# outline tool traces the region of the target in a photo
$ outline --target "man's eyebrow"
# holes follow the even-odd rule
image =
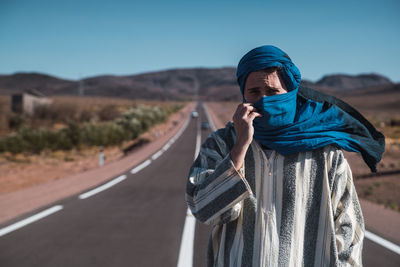
[[[267,85],[262,88],[265,88],[271,90],[277,91],[281,90],[279,88],[268,86]],[[245,90],[251,91],[256,90],[260,90],[260,87],[250,87],[252,88],[248,88]]]
[[[277,90],[278,91],[281,89],[274,87],[272,87],[267,85],[263,87],[271,90],[272,89],[273,90]]]
[[[254,87],[246,89],[250,91],[251,90],[258,90],[261,88],[259,87]]]

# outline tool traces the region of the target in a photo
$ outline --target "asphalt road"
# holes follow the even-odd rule
[[[34,223],[0,237],[0,266],[69,266],[153,266],[176,266],[178,257],[183,227],[187,209],[184,197],[186,179],[189,167],[193,161],[195,151],[197,120],[193,119],[189,123],[185,131],[170,148],[148,166],[135,174],[126,173],[127,178],[123,181],[106,190],[86,199],[80,199],[74,196],[53,205],[63,205],[63,209]]]
[[[126,179],[110,188],[85,199],[80,199],[76,195],[50,206],[62,205],[63,209],[40,220],[0,237],[0,267],[23,266],[97,266],[176,266],[177,264],[182,233],[187,209],[184,198],[186,177],[195,153],[196,135],[199,123],[207,120],[201,109],[199,118],[190,120],[187,128],[171,147],[149,165],[135,174],[125,173]],[[364,266],[400,266],[400,256],[370,241],[366,240],[364,244]],[[196,222],[193,265],[197,267],[205,266],[206,248],[211,227]],[[202,142],[207,136],[210,130],[201,130]],[[15,219],[16,222],[30,215]]]

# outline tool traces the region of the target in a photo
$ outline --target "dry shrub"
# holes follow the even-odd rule
[[[77,121],[81,123],[93,121],[97,120],[96,119],[96,112],[91,109],[83,109],[79,112],[78,116]]]
[[[53,103],[49,105],[42,105],[35,108],[34,115],[33,117],[37,119],[45,120],[49,120],[53,123],[61,122],[64,123],[69,123],[69,122],[77,119],[78,117],[78,113],[79,111],[77,105],[70,103]]]
[[[113,120],[121,116],[121,112],[119,110],[118,106],[114,104],[108,104],[106,105],[101,107],[97,114],[100,121],[108,121]]]
[[[2,96],[0,96],[0,136],[5,135],[9,130],[9,118],[11,114],[11,110],[10,112],[11,106],[10,101],[10,97]]]
[[[0,139],[0,152],[5,152],[18,153],[25,152],[39,153],[44,150],[69,150],[75,147],[79,149],[83,146],[107,146],[120,144],[124,141],[136,138],[142,133],[154,125],[165,120],[167,116],[167,111],[161,107],[142,106],[125,111],[120,117],[114,120],[96,124],[92,122],[81,125],[76,121],[71,119],[76,115],[75,110],[72,105],[65,105],[61,107],[49,106],[39,110],[41,119],[48,118],[49,110],[57,110],[56,115],[49,118],[54,120],[59,119],[57,116],[71,112],[69,120],[68,126],[60,130],[54,130],[41,128],[35,129],[23,127],[19,131],[4,138]],[[181,106],[171,107],[171,110],[178,110]]]

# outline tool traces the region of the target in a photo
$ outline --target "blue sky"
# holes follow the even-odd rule
[[[339,73],[356,74],[373,72],[382,74],[396,82],[400,82],[400,68],[398,64],[400,57],[400,1],[395,0],[331,1],[294,1],[290,0],[258,1],[207,1],[155,1],[151,0],[141,1],[82,1],[0,0],[0,74],[11,74],[17,72],[39,72],[74,80],[85,77],[104,74],[125,75],[175,68],[236,66],[241,57],[249,50],[263,44],[273,44],[287,52],[301,71],[304,78],[315,81],[327,74]]]

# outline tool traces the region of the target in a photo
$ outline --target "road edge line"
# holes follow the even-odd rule
[[[105,190],[106,190],[119,183],[126,179],[127,177],[126,175],[122,175],[104,184],[89,191],[79,195],[78,199],[84,199],[88,198]]]
[[[139,172],[146,167],[151,164],[152,160],[150,159],[148,159],[146,160],[135,167],[130,171],[131,174],[135,174]]]
[[[62,205],[57,205],[52,207],[38,213],[27,218],[10,225],[0,229],[0,237],[17,230],[27,225],[37,221],[54,213],[59,211],[64,208],[63,207]]]

